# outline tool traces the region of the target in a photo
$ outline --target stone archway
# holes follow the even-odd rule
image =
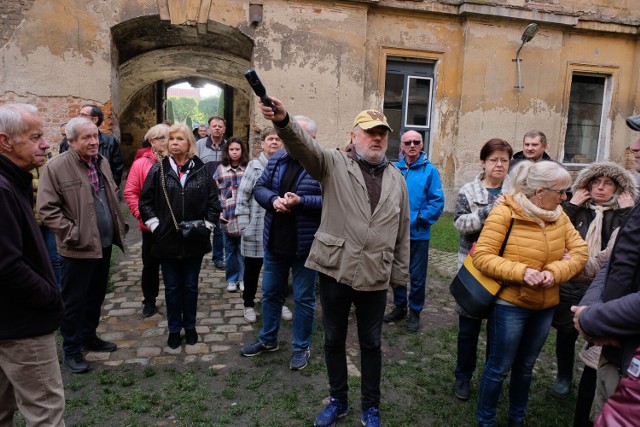
[[[114,110],[117,114],[121,135],[132,136],[132,146],[122,145],[125,162],[139,146],[148,128],[157,123],[158,111],[162,111],[166,83],[182,80],[199,79],[218,82],[231,92],[232,105],[227,106],[225,116],[233,126],[226,132],[244,137],[248,136],[250,99],[243,73],[249,67],[253,49],[253,41],[241,32],[220,23],[209,21],[205,28],[188,25],[176,25],[156,15],[136,18],[119,24],[112,28],[113,60],[116,73],[114,104]]]

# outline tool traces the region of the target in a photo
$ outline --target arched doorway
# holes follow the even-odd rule
[[[125,162],[132,159],[148,128],[163,120],[167,85],[182,81],[214,81],[225,88],[225,118],[228,122],[227,133],[244,137],[248,137],[250,99],[243,73],[250,65],[254,41],[239,31],[216,22],[208,21],[206,33],[199,32],[197,27],[172,24],[155,15],[136,18],[112,27],[113,53],[113,62],[115,69],[115,81],[114,111],[117,115],[123,142],[122,149]]]

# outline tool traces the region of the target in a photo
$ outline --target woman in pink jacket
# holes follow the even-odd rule
[[[138,205],[139,198],[147,175],[152,166],[162,158],[165,153],[169,127],[164,124],[158,124],[149,129],[144,138],[149,142],[150,147],[139,150],[140,155],[133,163],[129,171],[124,193],[124,197],[132,215],[138,220],[138,227],[142,234],[142,255],[143,267],[141,281],[143,296],[143,316],[148,317],[156,313],[156,301],[159,291],[159,270],[160,264],[159,260],[151,255],[151,248],[153,244],[153,235],[151,231],[141,220]]]

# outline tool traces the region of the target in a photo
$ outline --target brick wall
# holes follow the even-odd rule
[[[60,126],[72,118],[76,116],[82,105],[86,103],[92,103],[92,101],[70,96],[62,97],[42,97],[30,94],[25,96],[20,96],[12,92],[8,92],[0,96],[0,104],[11,103],[27,103],[36,106],[43,120],[44,124],[45,135],[51,144],[53,149],[57,150],[62,139],[60,132]],[[112,133],[113,120],[112,115],[112,105],[110,101],[101,106],[106,118],[99,130],[108,133]]]
[[[0,1],[0,46],[5,45],[11,38],[16,29],[24,19],[24,13],[30,9],[33,5],[35,0],[15,0],[13,1]]]

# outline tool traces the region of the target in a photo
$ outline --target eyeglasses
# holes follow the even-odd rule
[[[509,163],[509,159],[505,158],[490,158],[486,160],[487,163],[492,164],[496,164],[501,163],[504,165]]]
[[[557,193],[560,197],[561,196],[566,194],[568,190],[567,189],[563,189],[559,190],[551,188],[543,187],[546,190],[552,191]]]
[[[406,140],[408,141],[403,141],[403,143],[405,146],[409,146],[413,144],[413,145],[417,146],[423,143],[419,140]]]
[[[151,141],[163,141],[167,138],[164,136],[157,136],[159,137],[155,137],[151,138]]]

